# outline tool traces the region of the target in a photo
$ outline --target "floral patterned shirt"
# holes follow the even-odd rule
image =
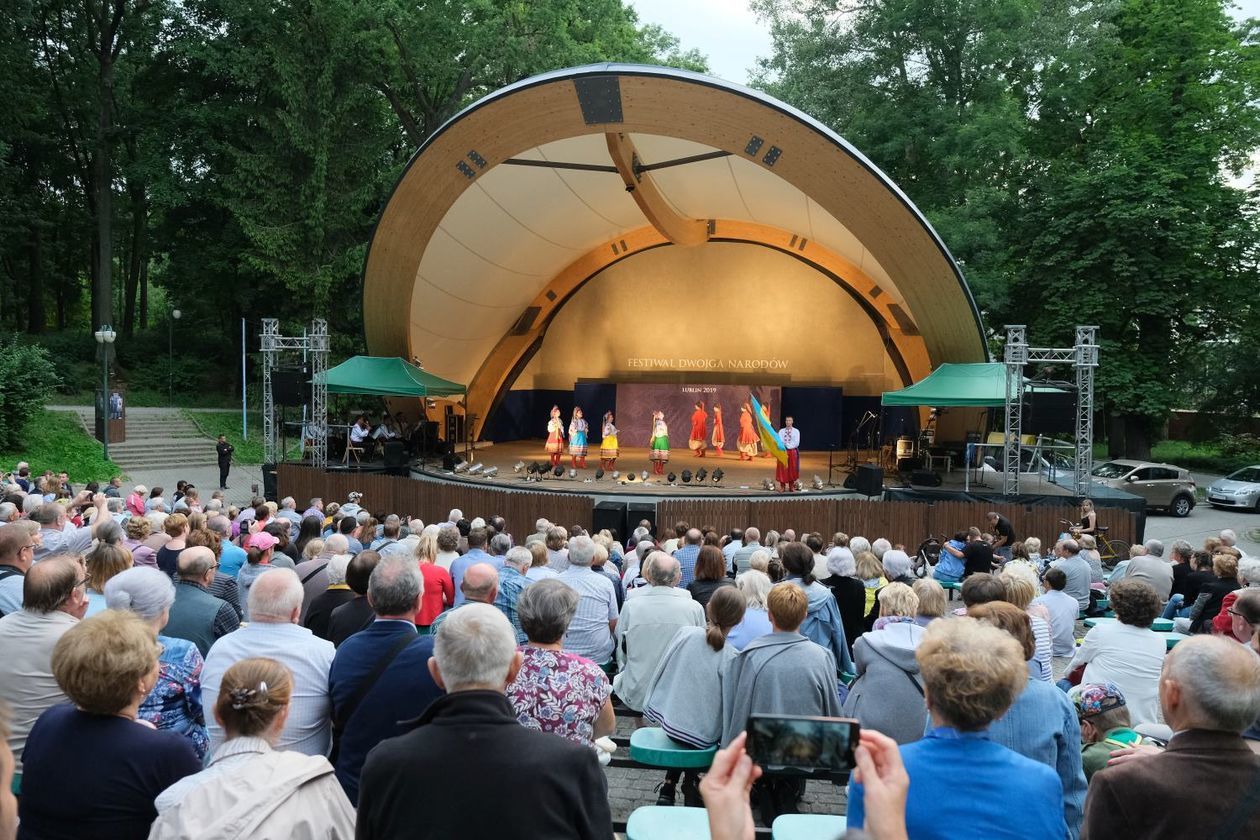
[[[159,729],[171,731],[189,738],[200,760],[204,760],[208,751],[209,743],[201,695],[201,678],[203,659],[195,644],[183,639],[159,635],[157,640],[164,648],[159,658],[159,678],[153,689],[139,708],[138,718],[151,723]]]
[[[572,653],[543,649],[525,643],[520,649],[524,656],[522,665],[514,681],[507,687],[507,695],[521,724],[529,728],[559,735],[577,743],[593,747],[594,723],[611,693],[611,684],[602,669],[590,660]]]

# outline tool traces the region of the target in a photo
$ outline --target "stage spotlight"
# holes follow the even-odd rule
[[[824,484],[820,476],[815,474],[813,477],[813,485],[814,489],[819,490],[824,490]]]
[[[627,482],[633,482],[636,478],[636,474],[633,472],[629,472],[627,475]]]
[[[681,474],[681,478],[684,483],[690,483],[692,478],[692,472],[688,469],[684,469]]]
[[[720,467],[713,472],[712,477],[715,484],[721,482],[724,476],[724,472]]]
[[[541,476],[547,472],[547,468],[539,461],[535,461],[532,466],[533,471],[536,475]]]
[[[615,470],[611,473],[611,478],[615,481],[620,479],[620,475],[619,471]]]
[[[677,481],[677,476],[671,471],[666,477],[669,484],[673,484]]]
[[[455,466],[453,471],[456,473],[461,473],[467,471],[470,465],[467,461],[460,460]]]
[[[514,473],[519,473],[526,469],[526,464],[522,461],[518,461],[513,467]]]
[[[482,472],[483,477],[493,477],[497,475],[498,471],[498,467],[490,467]]]
[[[706,469],[702,467],[697,472],[695,475],[695,480],[698,482],[704,482],[706,479],[708,474]]]
[[[477,475],[481,473],[484,469],[484,465],[480,463],[475,464],[469,468],[468,473],[471,475]]]
[[[640,477],[642,481],[647,481],[649,474],[647,470],[641,470]]]
[[[603,468],[597,468],[595,474],[595,478],[597,481],[602,479],[605,474]]]
[[[577,472],[575,468],[569,468],[568,475],[570,479],[576,478]]]
[[[768,479],[763,479],[763,489],[770,491],[774,490],[775,488],[774,482],[767,478]]]
[[[557,465],[552,472],[556,478],[562,477],[564,473],[563,466]]]

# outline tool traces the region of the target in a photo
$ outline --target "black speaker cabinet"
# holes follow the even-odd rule
[[[872,496],[882,495],[884,474],[882,467],[874,465],[864,464],[857,466],[855,474],[856,479],[855,487],[861,495]]]
[[[308,404],[310,397],[309,375],[306,370],[299,368],[277,368],[272,373],[272,391],[274,400],[277,405],[294,407]]]
[[[278,480],[276,464],[262,464],[263,491],[263,495],[265,499],[272,501],[278,501]]]
[[[407,464],[407,458],[404,443],[399,440],[389,440],[384,442],[382,449],[384,465],[387,470],[401,468],[405,468]]]
[[[657,533],[656,503],[638,502],[633,502],[628,505],[626,517],[627,535],[639,526],[640,521],[647,520],[653,536]]]
[[[1067,434],[1074,431],[1076,419],[1076,395],[1071,392],[1039,392],[1031,395],[1025,410],[1024,421],[1024,432],[1041,435]]]
[[[909,481],[912,485],[930,487],[939,487],[942,483],[942,479],[940,475],[934,472],[927,470],[915,470],[911,473]]]
[[[606,529],[614,533],[618,540],[624,540],[629,537],[626,528],[626,519],[627,505],[623,502],[604,501],[596,503],[593,510],[592,531],[597,533],[601,530]]]

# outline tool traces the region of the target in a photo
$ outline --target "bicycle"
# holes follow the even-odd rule
[[[1113,568],[1120,563],[1130,559],[1130,546],[1124,541],[1111,539],[1106,536],[1109,530],[1109,526],[1095,526],[1095,537],[1100,559],[1103,565],[1109,568]],[[1080,526],[1067,520],[1060,520],[1060,524],[1067,527],[1068,532],[1075,538],[1080,537]]]

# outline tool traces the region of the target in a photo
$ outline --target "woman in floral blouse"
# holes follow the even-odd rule
[[[508,686],[507,694],[521,724],[533,729],[553,733],[593,748],[595,739],[612,734],[615,729],[615,718],[610,698],[612,686],[603,670],[591,660],[563,651],[563,637],[578,607],[579,597],[577,592],[557,579],[544,579],[531,584],[522,591],[517,604],[518,617],[529,641],[521,647],[523,663],[514,681]]]
[[[110,578],[105,584],[104,591],[107,606],[111,609],[132,611],[151,626],[161,647],[158,679],[151,692],[140,706],[137,719],[152,724],[156,729],[169,730],[188,738],[200,759],[205,760],[209,745],[201,696],[200,677],[204,661],[195,644],[186,640],[162,635],[160,631],[166,625],[175,595],[174,586],[169,577],[155,568],[135,567]]]

